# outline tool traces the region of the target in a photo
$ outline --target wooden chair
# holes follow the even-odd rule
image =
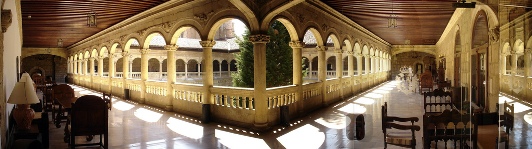
[[[446,92],[441,89],[435,89],[435,90],[431,92],[427,92],[423,93],[424,97],[424,104],[425,114],[437,114],[442,112],[445,110],[451,110],[453,106],[451,98],[452,95],[451,92]]]
[[[34,75],[33,77],[32,75],[32,80],[33,80],[35,84],[37,89],[42,90],[40,91],[44,93],[46,88],[46,85],[44,76]]]
[[[384,148],[388,148],[387,147],[388,144],[393,145],[410,148],[415,149],[416,145],[415,131],[419,131],[420,130],[420,126],[414,125],[414,122],[418,122],[420,118],[414,117],[404,118],[389,116],[387,114],[387,104],[386,101],[382,108],[381,112],[382,116],[382,128],[384,135]],[[387,129],[393,129],[391,128],[402,130],[408,130],[410,131],[391,132],[387,132]],[[394,124],[395,121],[400,122],[411,122],[411,125],[403,125],[395,123]]]
[[[433,89],[433,87],[434,87],[432,74],[428,70],[424,72],[426,73],[421,74],[419,82],[419,89],[421,95],[423,93],[423,89],[429,89],[430,93]]]
[[[508,149],[509,147],[509,139],[510,133],[513,129],[514,125],[514,107],[513,103],[512,105],[508,104],[505,100],[503,107],[502,115],[500,115],[499,127],[505,127],[504,131],[499,131],[499,137],[496,138],[496,144],[498,144],[500,142],[505,142],[505,148]],[[496,107],[499,108],[498,104]],[[499,109],[496,110],[499,111]]]
[[[458,148],[470,148],[469,145],[472,145],[473,149],[477,149],[477,136],[478,130],[477,119],[475,115],[464,114],[464,116],[456,110],[448,111],[450,110],[446,110],[440,114],[436,115],[424,115],[423,120],[423,132],[424,148],[428,149],[431,148],[431,143],[434,141],[436,144],[435,148],[438,149],[437,142],[442,140],[445,144],[445,148],[447,148],[447,141],[454,141],[454,148],[457,148],[457,143],[459,144]],[[466,141],[470,141],[469,143]]]
[[[65,135],[70,138],[69,144],[72,149],[77,146],[81,146],[98,145],[106,149],[108,148],[108,104],[101,98],[97,96],[91,95],[86,95],[78,98],[76,102],[72,104],[71,110],[69,114],[70,124]],[[99,143],[76,144],[75,136],[88,136],[87,141],[92,140],[92,135],[99,135],[100,139]]]
[[[60,99],[69,99],[73,97],[75,97],[74,92],[74,91],[69,85],[63,84],[59,84],[61,85],[53,86],[52,89],[52,97],[54,101],[53,100],[52,113],[52,119],[54,123],[55,121],[55,125],[58,129],[60,126],[61,121],[62,123],[62,119],[65,119],[64,113],[66,112],[60,105],[57,100]]]
[[[112,95],[108,93],[104,93],[106,92],[102,93],[102,99],[107,103],[109,111],[110,110],[112,109]]]

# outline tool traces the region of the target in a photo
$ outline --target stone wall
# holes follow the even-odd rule
[[[400,53],[393,56],[391,64],[392,65],[391,72],[392,78],[393,78],[399,74],[399,69],[404,66],[411,67],[413,72],[414,73],[419,74],[417,73],[422,73],[425,69],[429,68],[433,68],[436,69],[434,56],[430,54],[422,52],[407,52],[403,53]],[[422,65],[422,69],[417,70],[419,69],[416,67],[416,64],[420,64]]]
[[[58,56],[46,54],[37,54],[39,55],[35,55],[27,57],[23,59],[22,58],[21,72],[27,72],[31,74],[29,75],[33,75],[33,73],[41,73],[41,74],[46,76],[47,77],[51,77],[57,82],[61,83],[65,81],[65,78],[67,74],[67,60],[64,58]]]

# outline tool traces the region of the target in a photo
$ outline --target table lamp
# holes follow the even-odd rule
[[[31,123],[33,119],[35,114],[34,110],[30,108],[30,104],[38,103],[40,102],[34,89],[33,82],[29,76],[24,78],[24,74],[20,81],[16,83],[14,88],[7,102],[13,104],[17,104],[15,109],[13,111],[13,117],[17,124],[17,128],[21,130],[29,130],[31,127]]]

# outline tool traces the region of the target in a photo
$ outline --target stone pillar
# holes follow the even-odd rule
[[[269,42],[270,38],[268,35],[260,34],[250,35],[248,40],[253,43],[254,63],[254,90],[255,112],[255,121],[254,125],[257,129],[266,128],[268,125],[268,103],[266,95],[266,49],[267,51],[266,44]]]
[[[95,59],[96,58],[91,57],[90,59],[89,57],[89,73],[87,73],[91,76],[94,76],[95,72],[94,66],[95,68],[95,61],[94,63]]]
[[[354,52],[350,51],[347,51],[347,53],[348,57],[347,55],[348,60],[347,58],[348,64],[348,76],[350,76],[352,78],[354,75],[353,66],[354,68],[353,61],[353,56]]]
[[[313,75],[312,74],[312,60],[313,59],[309,58],[309,68],[308,66],[309,70],[308,73],[308,78],[312,79]]]
[[[115,54],[109,54],[109,68],[108,72],[109,74],[109,78],[111,78],[115,77],[115,73],[116,71],[114,58],[116,57]]]
[[[169,111],[173,111],[173,99],[174,95],[173,86],[171,85],[175,84],[176,80],[176,65],[175,52],[178,48],[178,46],[176,45],[167,45],[164,47],[167,52],[167,94],[168,102],[166,103],[165,110]]]
[[[512,57],[511,61],[512,65],[511,71],[512,69],[512,75],[515,75],[513,76],[517,75],[517,61],[518,55],[514,52],[513,51],[511,57]]]
[[[222,63],[223,62],[219,61],[219,76],[221,79],[222,75],[222,67],[221,69],[222,65]]]
[[[123,74],[122,74],[124,79],[128,79],[129,77],[129,58],[131,54],[128,52],[122,52],[123,70]],[[125,84],[124,85],[125,87]]]
[[[163,74],[162,69],[163,65],[162,67],[163,64],[163,61],[160,61],[159,64],[159,80],[162,80]]]
[[[525,57],[524,55],[525,63],[525,77],[531,77],[532,73],[531,70],[532,72],[531,65],[532,53],[532,49],[525,49]]]
[[[72,71],[73,69],[72,73],[75,74],[77,74],[78,73],[77,68],[78,64],[77,66],[78,63],[77,60],[73,60],[71,66],[72,64]]]
[[[326,84],[325,86],[326,78],[326,69],[327,71],[326,64],[326,57],[325,53],[326,47],[322,46],[317,46],[318,58],[318,79],[322,84],[321,88],[322,90],[322,106],[326,106],[327,105],[326,100]]]
[[[201,60],[197,65],[197,70],[198,74],[197,74],[199,78],[201,75]]]
[[[130,60],[129,63],[129,77],[127,78],[132,78],[132,73],[133,71],[132,70],[133,60]]]
[[[185,62],[185,79],[188,78],[188,62]]]
[[[83,59],[79,59],[81,60],[78,60],[78,74],[81,75],[83,74]]]
[[[293,109],[296,110],[298,114],[302,114],[303,113],[302,108],[303,110],[304,105],[302,97],[303,93],[302,92],[302,85],[303,81],[302,68],[302,48],[304,47],[305,43],[300,41],[293,41],[289,43],[289,44],[293,51],[293,85],[296,85],[297,89],[297,91],[295,95],[295,99],[297,103],[297,109]]]
[[[343,51],[340,49],[335,49],[335,52],[334,50],[336,57],[336,78],[342,78],[343,74],[343,70],[342,55]]]
[[[213,86],[214,81],[213,80],[213,64],[212,47],[217,43],[213,40],[209,41],[200,41],[200,44],[203,48],[203,58],[204,66],[203,68],[205,73],[203,76],[203,92],[204,97],[202,105],[202,121],[203,123],[207,123],[211,121],[211,105],[214,104],[214,98],[210,90]],[[199,65],[198,63],[198,76],[201,72],[200,63]]]
[[[142,49],[140,50],[141,56],[141,79],[142,81],[141,86],[141,90],[140,99],[139,103],[145,103],[146,97],[146,81],[147,81],[149,77],[148,70],[148,64],[149,66],[148,59],[149,61],[148,55],[151,50],[149,49]],[[132,63],[131,66],[132,68]]]
[[[98,76],[103,77],[103,64],[104,58],[105,57],[101,56],[99,57],[98,58]]]
[[[369,74],[370,72],[370,63],[369,65],[370,61],[369,55],[364,55],[365,63],[365,67],[364,65],[365,71],[364,75],[365,74]]]
[[[501,59],[502,60],[500,64],[501,64],[500,67],[501,65],[500,69],[502,70],[500,70],[502,74],[502,75],[506,75],[507,73],[506,67],[507,63],[506,65],[507,59],[507,55],[506,53],[502,53],[501,56],[502,56]]]
[[[89,59],[84,59],[83,62],[83,68],[84,66],[83,73],[85,75],[90,75],[89,71],[88,73],[89,69],[88,71],[89,65],[88,67],[89,61]]]
[[[359,77],[361,74],[362,76],[362,55],[360,54],[356,54],[357,60],[357,69]]]

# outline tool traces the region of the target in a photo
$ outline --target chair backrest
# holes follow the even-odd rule
[[[53,86],[52,89],[52,95],[53,99],[60,99],[71,98],[75,96],[74,94],[74,90],[68,85],[64,84],[59,84],[61,85]]]
[[[385,135],[386,133],[386,128],[387,124],[386,123],[388,122],[387,117],[387,102],[385,102],[383,106],[381,108],[381,113],[382,123],[381,127],[382,125],[382,130]]]
[[[500,123],[501,126],[505,126],[506,127],[506,131],[507,133],[511,130],[513,130],[514,124],[514,105],[512,104],[508,104],[505,100],[503,107],[503,113],[500,117],[501,122]]]
[[[434,115],[424,115],[423,124],[424,122],[423,129],[424,129],[423,134],[424,140],[428,142],[438,140],[446,140],[458,141],[464,139],[471,140],[474,148],[476,149],[477,141],[478,128],[477,119],[476,115],[472,114],[462,114],[455,110],[450,111],[446,110],[440,114]]]
[[[451,101],[452,93],[450,92],[446,92],[441,89],[436,89],[431,92],[427,92],[423,93],[424,97],[424,105],[425,113],[440,113],[447,109],[448,110],[452,109],[452,105]]]
[[[34,75],[33,77],[32,75],[32,79],[37,86],[40,86],[45,85],[45,78],[44,76]]]
[[[420,77],[420,85],[422,88],[429,87],[431,87],[429,88],[433,87],[433,78],[431,73],[430,72],[428,73],[423,73]],[[428,72],[427,70],[426,72]]]
[[[106,102],[100,97],[92,95],[86,95],[77,99],[77,100],[72,106],[71,113],[70,111],[71,117],[71,133],[77,136],[80,135],[91,135],[104,134],[108,132],[108,107]]]

